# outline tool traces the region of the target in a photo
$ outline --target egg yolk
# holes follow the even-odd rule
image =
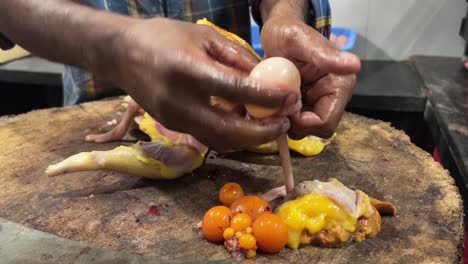
[[[346,231],[354,232],[357,219],[338,206],[334,201],[323,195],[312,193],[292,201],[287,202],[279,208],[276,214],[277,215],[284,220],[288,227],[288,246],[293,249],[298,249],[300,242],[300,238],[303,231],[306,230],[311,234],[315,234],[323,230],[331,229],[337,225],[341,225]]]

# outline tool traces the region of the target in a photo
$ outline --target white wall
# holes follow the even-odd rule
[[[461,57],[464,49],[464,40],[458,35],[462,18],[465,16],[467,4],[465,0],[330,0],[332,11],[333,26],[350,27],[364,38],[358,38],[354,51],[358,55],[364,59],[387,59],[404,60],[413,55],[437,55]]]

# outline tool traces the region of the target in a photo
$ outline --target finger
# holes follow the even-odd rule
[[[221,149],[238,148],[262,144],[275,139],[286,132],[290,127],[290,123],[288,119],[283,117],[273,118],[263,122],[256,120],[248,120],[232,113],[227,113],[211,107],[198,106],[198,116],[192,117],[193,127],[190,132],[199,140],[210,147],[216,149]]]
[[[260,144],[276,139],[279,135],[284,134],[290,127],[290,123],[288,119],[284,117],[273,118],[267,121],[247,120],[234,113],[228,113],[210,105],[209,103],[196,97],[191,97],[186,99],[185,103],[181,104],[173,100],[168,100],[164,106],[164,111],[171,114],[157,117],[159,122],[165,127],[172,130],[184,133],[189,133],[204,144],[212,148],[221,149],[237,148]]]
[[[225,65],[242,71],[248,73],[251,71],[260,60],[246,48],[238,44],[231,41],[214,30],[211,30],[210,35],[209,41],[207,42],[206,51],[212,58]]]
[[[306,96],[306,102],[310,107],[297,116],[292,116],[292,126],[293,136],[298,137],[308,135],[313,135],[325,138],[331,137],[336,129],[343,114],[347,103],[350,100],[356,79],[354,75],[343,76],[327,75],[327,76],[318,81],[309,91]]]
[[[300,61],[306,62],[308,67],[315,69],[319,69],[322,73],[331,73],[343,75],[344,74],[354,74],[358,72],[361,66],[359,58],[352,53],[341,51],[331,42],[315,30],[309,27],[304,27],[302,37],[295,38],[296,47],[287,50],[290,56]]]
[[[294,94],[290,91],[284,90],[273,84],[253,79],[235,69],[222,65],[214,61],[207,55],[203,62],[198,62],[198,65],[192,65],[197,68],[183,70],[185,75],[189,74],[193,80],[195,85],[206,94],[212,96],[219,96],[229,101],[234,102],[248,104],[254,104],[266,107],[280,108],[284,104],[285,100],[289,94]]]
[[[288,96],[282,109],[276,114],[279,116],[291,116],[299,113],[302,108],[302,101],[297,98],[293,94]]]
[[[207,143],[214,148],[230,148],[234,147],[238,148],[262,144],[273,140],[277,138],[288,131],[290,127],[289,119],[283,117],[271,118],[267,121],[249,120],[230,113],[226,114],[221,112],[216,109],[211,109],[207,108],[203,114],[203,126],[205,129],[209,129],[211,135],[205,134],[206,136],[199,140]]]
[[[322,98],[330,95],[339,94],[342,98],[348,99],[343,103],[347,104],[352,95],[352,93],[356,83],[356,75],[336,75],[330,74],[325,76],[316,82],[312,87],[308,89],[305,96],[305,100],[308,105],[313,106],[318,101]]]

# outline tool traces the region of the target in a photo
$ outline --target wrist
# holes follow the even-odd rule
[[[84,60],[84,68],[95,74],[97,78],[112,82],[115,84],[116,81],[115,70],[119,71],[122,65],[125,65],[125,58],[127,53],[131,46],[126,33],[133,25],[139,22],[139,19],[113,14],[102,16],[97,15],[95,18],[95,25],[99,25],[94,30],[90,30],[87,44],[86,45],[87,52],[82,52],[82,54],[86,54]]]
[[[259,7],[261,18],[263,23],[266,23],[269,19],[281,17],[286,17],[290,19],[296,19],[305,22],[307,21],[307,17],[309,4],[307,0],[261,0]]]

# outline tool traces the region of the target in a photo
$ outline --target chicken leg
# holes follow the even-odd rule
[[[106,133],[102,134],[91,134],[86,136],[85,139],[86,141],[91,142],[101,143],[118,140],[122,139],[124,137],[132,123],[134,118],[137,114],[140,108],[138,104],[132,99],[129,100],[127,109],[122,119],[119,124],[110,131]]]

